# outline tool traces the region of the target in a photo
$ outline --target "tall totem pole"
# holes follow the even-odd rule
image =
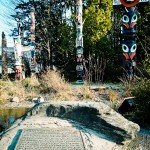
[[[15,39],[14,37],[15,49],[15,80],[22,80],[23,79],[22,72],[22,53],[21,40],[21,36],[22,28],[21,19],[22,18],[18,17],[19,21],[18,19],[18,35]]]
[[[7,42],[6,37],[4,32],[2,32],[2,77],[3,79],[7,79],[8,75],[7,62],[7,51],[5,49],[7,46]]]
[[[31,78],[35,78],[36,77],[35,73],[36,75],[36,65],[35,50],[35,11],[33,6],[31,9],[30,16],[31,14],[31,24],[30,28],[31,36],[31,41],[30,45],[31,49],[30,48],[31,52],[31,56],[30,65],[31,74]]]
[[[128,80],[132,80],[135,74],[136,64],[136,52],[137,48],[136,39],[137,39],[136,35],[137,25],[138,13],[135,6],[139,3],[139,0],[120,0],[120,1],[123,6],[123,12],[122,16],[121,33],[121,44],[123,55],[123,66],[126,76]]]
[[[82,33],[83,29],[82,14],[82,0],[76,0],[76,51],[77,63],[76,67],[77,77],[77,82],[75,83],[79,84],[83,84],[84,83],[83,78],[84,73],[83,60],[83,38]]]

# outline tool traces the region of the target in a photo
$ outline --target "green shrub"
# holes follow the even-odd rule
[[[22,84],[24,87],[28,87],[30,85],[31,79],[29,78],[25,78],[27,79],[22,80]]]
[[[135,95],[136,99],[137,109],[135,113],[137,119],[140,120],[140,123],[150,123],[149,119],[150,117],[150,109],[149,111],[150,107],[150,80],[145,79],[141,79],[143,80],[140,80],[140,82],[136,82],[139,84],[136,84],[134,88],[133,88],[131,92],[134,97]]]

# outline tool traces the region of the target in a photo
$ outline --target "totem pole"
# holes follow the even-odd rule
[[[6,37],[4,32],[2,32],[2,77],[3,79],[7,79],[8,75],[7,61],[7,53],[5,49],[7,46],[7,42]]]
[[[31,36],[31,45],[30,43],[31,50],[30,48],[31,52],[31,57],[30,64],[31,78],[35,78],[36,76],[36,66],[35,51],[35,11],[33,6],[31,9],[31,14],[30,12],[31,18],[31,24],[30,28]]]
[[[84,73],[83,60],[83,38],[82,33],[83,29],[82,14],[82,0],[76,0],[76,51],[77,63],[76,67],[77,77],[77,82],[75,83],[79,84],[83,84],[84,83],[83,78]]]
[[[21,32],[22,30],[21,19],[19,16],[18,20],[19,18],[18,23],[18,35],[15,39],[14,37],[15,49],[15,80],[22,80],[23,79],[22,72],[22,55],[21,40]]]
[[[139,0],[120,0],[121,4],[122,4],[124,9],[123,12],[122,16],[121,33],[121,43],[123,55],[123,66],[126,76],[128,80],[132,80],[135,74],[136,64],[136,51],[137,49],[136,38],[137,40],[136,35],[137,25],[138,13],[135,6],[139,3]]]

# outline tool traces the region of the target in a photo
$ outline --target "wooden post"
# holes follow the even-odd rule
[[[32,6],[30,14],[31,16],[31,24],[30,28],[31,36],[31,45],[30,43],[31,49],[31,55],[30,66],[31,74],[31,78],[35,78],[36,76],[36,66],[35,51],[35,11],[33,6]]]
[[[17,35],[19,36],[14,39],[15,47],[15,80],[22,80],[23,79],[22,72],[22,53],[21,44],[21,40],[20,35]]]
[[[82,85],[83,81],[84,70],[83,65],[83,38],[82,33],[83,29],[82,14],[82,0],[76,0],[76,51],[77,63],[76,67],[77,75],[77,82],[75,83],[79,84],[78,83],[80,84],[81,83]]]
[[[2,32],[2,77],[3,79],[7,79],[8,78],[8,74],[7,61],[7,53],[5,48],[7,47],[7,41],[5,35],[5,34],[6,33]]]

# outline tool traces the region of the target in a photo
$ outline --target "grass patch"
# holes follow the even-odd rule
[[[14,97],[18,97],[23,100],[37,96],[38,93],[36,88],[34,88],[38,86],[37,82],[36,84],[33,84],[34,81],[31,81],[28,86],[24,84],[24,81],[13,81],[13,82],[9,80],[5,81],[1,81],[0,84],[0,98],[1,100],[6,102]]]
[[[111,107],[115,110],[117,110],[117,106],[118,102],[122,101],[121,100],[121,97],[118,92],[111,89],[109,89],[108,92],[108,97],[110,101],[111,105]]]
[[[34,98],[39,96],[40,95],[47,95],[50,97],[46,100],[49,101],[60,101],[79,100],[85,100],[83,99],[94,100],[95,98],[95,96],[86,85],[82,85],[78,86],[75,85],[70,85],[59,72],[53,71],[49,71],[44,74],[38,79],[35,79],[27,78],[21,81],[13,81],[7,80],[9,81],[4,81],[0,80],[0,99],[3,101],[0,103],[6,102],[14,97],[18,97],[19,99],[26,100]]]

